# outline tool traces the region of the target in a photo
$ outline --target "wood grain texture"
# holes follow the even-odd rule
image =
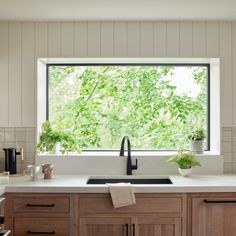
[[[152,198],[148,198],[136,197],[136,204],[134,205],[123,208],[120,208],[114,209],[112,202],[110,197],[106,198],[102,197],[97,197],[99,198],[80,198],[80,213],[83,214],[94,213],[125,212],[149,212],[147,213],[154,212],[177,212],[175,213],[181,212],[182,208],[182,199],[180,198],[173,198],[169,197],[163,198],[154,197]]]
[[[69,223],[69,219],[65,218],[48,218],[50,219],[44,218],[33,218],[35,217],[29,218],[23,218],[25,217],[20,218],[16,217],[14,221],[14,232],[16,236],[20,236],[37,235],[44,235],[49,234],[57,236],[69,236],[70,234]],[[34,232],[38,232],[38,233],[34,234]],[[41,234],[39,232],[43,232]]]

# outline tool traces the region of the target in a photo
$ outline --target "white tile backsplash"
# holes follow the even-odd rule
[[[7,131],[5,131],[4,138],[5,142],[14,142],[15,140],[15,132]]]
[[[24,155],[25,159],[23,164],[20,163],[20,157],[18,162],[18,171],[25,169],[28,164],[35,164],[35,154],[36,149],[35,134],[35,128],[31,127],[21,128],[23,127],[17,127],[13,128],[9,127],[5,128],[0,127],[0,172],[4,170],[4,153],[1,148],[15,147],[18,151],[20,147],[24,147]],[[229,174],[236,173],[236,127],[222,127],[222,153],[224,156],[224,173]]]
[[[26,132],[22,131],[16,131],[15,134],[15,141],[17,142],[22,141],[26,141]]]
[[[0,172],[4,171],[5,166],[4,155],[2,148],[16,148],[18,152],[20,148],[23,147],[24,151],[24,162],[22,165],[20,158],[21,157],[17,158],[17,166],[18,172],[24,170],[28,164],[34,164],[35,162],[35,128],[31,127],[10,127],[4,128],[0,127]]]

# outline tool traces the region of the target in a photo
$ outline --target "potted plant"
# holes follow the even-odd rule
[[[80,151],[78,147],[77,143],[74,137],[66,133],[61,131],[57,131],[53,130],[49,121],[45,121],[42,125],[42,131],[39,138],[39,143],[37,144],[37,148],[39,152],[44,152],[48,151],[52,153],[57,153],[55,154],[63,153],[63,154],[68,151],[75,151],[79,152]]]
[[[179,173],[184,176],[187,176],[191,174],[192,172],[192,168],[197,166],[201,166],[200,162],[197,159],[196,161],[196,157],[194,153],[186,151],[179,151],[177,155],[173,156],[167,160],[167,162],[176,164],[178,167]]]
[[[203,128],[197,128],[199,129],[196,129],[188,136],[189,140],[189,151],[192,152],[199,154],[202,154],[204,151],[204,141],[206,136],[205,131]]]

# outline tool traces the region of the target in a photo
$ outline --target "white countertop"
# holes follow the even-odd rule
[[[90,176],[86,175],[54,175],[52,179],[48,180],[41,179],[42,177],[35,181],[31,181],[27,175],[19,177],[10,177],[9,184],[4,186],[0,186],[0,192],[28,192],[57,193],[107,193],[109,188],[105,185],[87,185],[86,183]],[[133,185],[136,193],[160,193],[201,192],[236,192],[236,175],[193,175],[189,177],[184,177],[177,175],[175,176],[169,176],[173,184],[145,185]],[[150,178],[161,177],[159,176],[144,176],[136,175],[131,178]],[[126,176],[109,176],[110,178],[115,177],[128,177]],[[106,176],[99,176],[102,177],[108,177]]]

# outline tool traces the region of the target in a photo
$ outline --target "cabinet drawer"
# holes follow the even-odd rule
[[[66,218],[34,218],[30,217],[32,218],[15,218],[14,223],[14,235],[18,236],[43,235],[44,235],[65,236],[70,235],[69,224],[69,220]]]
[[[58,213],[69,212],[69,198],[67,197],[15,197],[14,200],[14,212],[29,213],[54,213]]]
[[[136,204],[134,205],[121,208],[114,209],[111,198],[109,197],[100,197],[92,198],[87,197],[89,198],[80,198],[80,212],[81,214],[92,213],[99,213],[120,212],[140,212],[153,213],[151,212],[160,213],[158,212],[163,213],[173,212],[178,213],[182,211],[182,198],[180,197],[172,197],[174,198],[168,197],[162,197],[164,198],[156,197],[147,197],[136,197]]]

